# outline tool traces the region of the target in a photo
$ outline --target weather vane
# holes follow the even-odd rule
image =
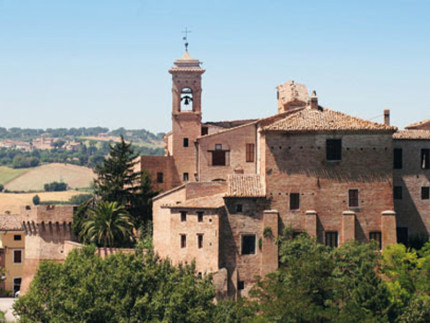
[[[188,51],[188,44],[189,46],[188,39],[188,34],[192,32],[186,28],[188,27],[185,27],[185,31],[183,31],[181,32],[185,34],[185,37],[184,35],[183,39],[185,42],[185,50]]]

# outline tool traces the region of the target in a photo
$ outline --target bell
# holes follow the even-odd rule
[[[184,105],[189,105],[189,97],[187,96],[186,95]]]

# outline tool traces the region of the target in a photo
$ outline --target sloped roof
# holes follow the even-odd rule
[[[236,175],[229,175],[227,183],[228,183],[228,187],[226,197],[264,197],[265,195],[263,184],[260,175],[240,175],[234,174]]]
[[[407,129],[425,129],[430,130],[430,119],[426,119],[415,123],[410,124],[405,127]]]
[[[304,132],[325,131],[361,131],[365,130],[370,131],[394,132],[397,128],[392,126],[373,122],[355,117],[329,109],[321,107],[314,109],[309,107],[302,109],[297,109],[292,113],[287,115],[283,118],[267,125],[263,126],[263,130],[270,131]]]
[[[204,125],[210,125],[217,126],[223,128],[231,128],[251,123],[256,121],[259,119],[247,119],[245,120],[239,120],[227,121],[209,122],[205,122]]]
[[[430,130],[418,130],[412,129],[414,130],[402,130],[398,131],[393,134],[393,139],[398,140],[430,140]]]
[[[2,214],[4,215],[0,215],[0,231],[23,231],[21,220],[20,216],[7,214]]]
[[[220,194],[218,194],[190,199],[180,203],[176,204],[167,205],[163,205],[163,207],[167,208],[176,209],[190,208],[205,209],[217,209],[223,206],[224,205],[224,201],[223,199],[224,193]]]

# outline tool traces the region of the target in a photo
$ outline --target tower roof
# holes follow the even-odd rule
[[[185,72],[194,72],[203,73],[206,71],[200,66],[201,62],[199,60],[192,58],[188,52],[189,51],[185,51],[184,55],[180,58],[174,61],[174,65],[169,71],[170,73]]]

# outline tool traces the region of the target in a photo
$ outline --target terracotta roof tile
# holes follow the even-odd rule
[[[418,122],[407,125],[405,128],[410,130],[413,129],[423,129],[430,130],[430,119],[426,119]]]
[[[215,194],[217,195],[213,195],[196,198],[187,200],[183,202],[177,204],[163,205],[164,208],[181,209],[185,208],[210,209],[216,209],[222,207],[224,204],[224,200],[223,198],[224,194]]]
[[[0,215],[0,231],[23,231],[21,220],[20,216],[7,214],[3,214],[5,215]]]
[[[264,197],[265,195],[263,184],[260,175],[228,175],[228,188],[227,192],[226,197]]]
[[[306,132],[321,131],[361,131],[365,130],[376,131],[390,131],[394,132],[397,128],[392,126],[376,123],[355,117],[346,114],[321,107],[315,109],[307,108],[294,110],[294,113],[287,115],[282,119],[269,124],[263,127],[263,130],[276,131]]]
[[[231,128],[246,124],[254,122],[258,120],[259,119],[247,119],[245,120],[239,120],[227,121],[209,122],[205,122],[204,125],[212,125],[224,128]]]
[[[393,139],[402,140],[430,140],[430,130],[400,130],[402,131],[398,131],[393,134]]]

